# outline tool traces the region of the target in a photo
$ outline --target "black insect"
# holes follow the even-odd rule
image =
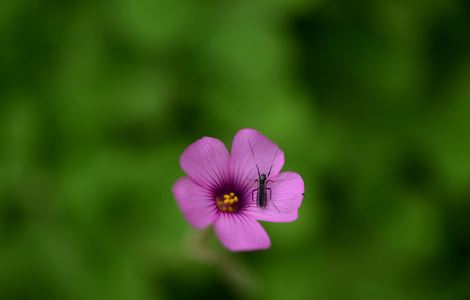
[[[258,182],[258,188],[253,190],[252,191],[252,201],[254,201],[254,193],[257,192],[256,201],[257,206],[263,208],[267,206],[267,193],[269,190],[269,200],[273,199],[272,198],[272,193],[271,188],[267,187],[268,182],[274,182],[273,180],[269,180],[269,178],[278,150],[276,150],[271,166],[267,175],[265,173],[261,173],[257,164],[256,159],[251,143],[248,141],[256,166],[258,174],[258,179],[255,179],[256,182]],[[279,212],[279,210],[273,202],[272,202],[277,211]]]

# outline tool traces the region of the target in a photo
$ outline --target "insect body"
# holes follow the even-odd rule
[[[252,190],[252,202],[254,199],[254,193],[257,192],[256,201],[257,206],[263,208],[267,206],[267,193],[269,190],[269,199],[270,201],[272,197],[272,193],[271,188],[267,187],[267,184],[274,181],[268,179],[271,172],[273,165],[273,163],[272,163],[270,168],[268,174],[261,173],[257,164],[253,149],[250,142],[249,143],[249,144],[253,157],[255,160],[255,162],[258,174],[258,179],[254,180],[259,183],[258,184],[258,188]],[[275,159],[277,154],[277,150],[274,156],[273,161],[274,162]],[[279,212],[279,211],[275,205],[274,202],[272,202],[277,211]]]
[[[268,175],[264,174],[259,174],[259,178],[255,180],[258,184],[258,188],[253,190],[252,193],[252,201],[254,198],[254,192],[257,192],[256,202],[258,207],[266,207],[267,203],[267,191],[269,191],[269,198],[271,201],[271,188],[267,187],[267,183],[271,181],[267,179]]]

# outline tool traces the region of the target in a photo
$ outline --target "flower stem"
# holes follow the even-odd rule
[[[217,252],[208,245],[213,236],[213,232],[212,228],[205,228],[207,229],[197,231],[190,237],[189,242],[192,255],[198,260],[216,267],[221,277],[233,291],[234,293],[243,298],[252,298],[256,293],[256,288],[255,279],[246,266],[233,256],[226,253]]]

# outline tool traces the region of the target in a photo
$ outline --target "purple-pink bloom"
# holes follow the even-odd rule
[[[235,135],[230,155],[225,145],[219,140],[211,137],[203,137],[187,147],[180,158],[180,164],[187,176],[179,179],[173,186],[173,192],[179,206],[188,222],[193,226],[201,229],[213,224],[216,234],[223,245],[232,251],[249,251],[269,248],[271,244],[269,236],[258,221],[279,222],[290,222],[297,219],[304,192],[304,182],[299,174],[292,172],[280,172],[284,162],[284,154],[278,146],[254,129],[242,129]],[[257,181],[258,175],[254,158],[261,172],[267,174],[272,164],[268,186],[271,190],[272,199],[268,198],[267,207],[258,207],[256,203],[256,191],[252,199],[252,191],[257,189]],[[250,143],[253,149],[255,157],[251,154]]]

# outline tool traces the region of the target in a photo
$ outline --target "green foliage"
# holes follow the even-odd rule
[[[3,0],[0,17],[0,299],[207,299],[211,298],[296,299],[470,299],[470,137],[470,7],[466,1],[284,1],[157,1],[145,0],[63,1]],[[281,146],[286,154],[285,170],[297,170],[305,179],[306,193],[298,221],[287,224],[264,224],[273,240],[270,251],[230,254],[211,239],[209,245],[237,267],[248,285],[239,288],[223,268],[200,260],[189,237],[196,232],[185,222],[172,196],[171,186],[182,173],[177,160],[185,147],[204,134],[222,139],[229,146],[238,128],[255,127]]]

